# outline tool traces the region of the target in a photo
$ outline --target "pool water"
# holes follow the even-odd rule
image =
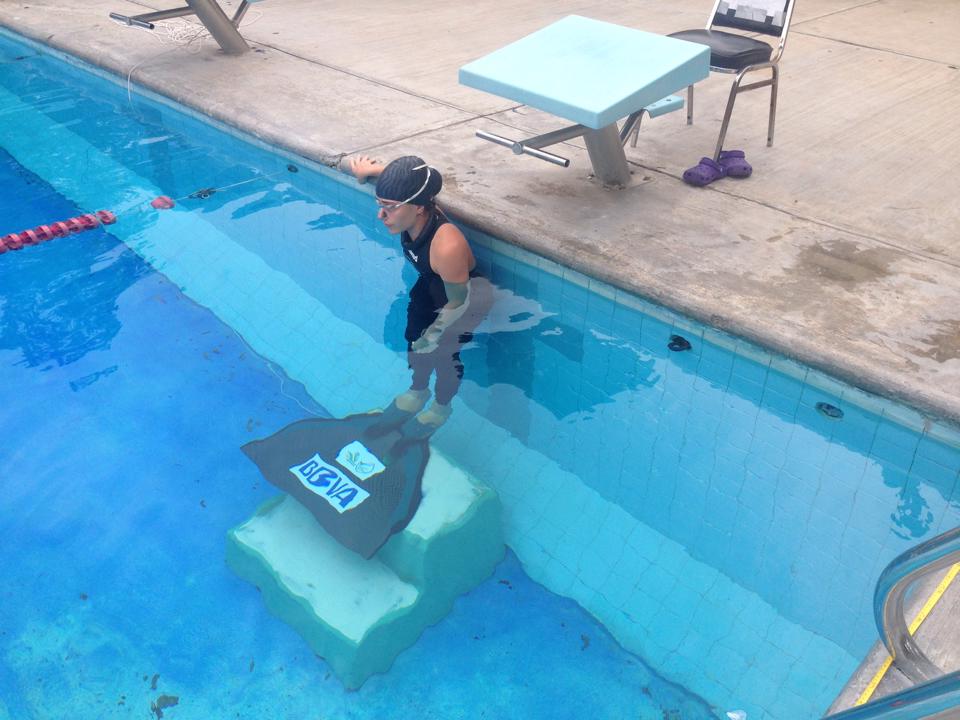
[[[664,710],[688,717],[710,717],[705,703],[660,678],[622,648],[582,608],[530,581],[513,555],[396,663],[391,673],[371,678],[358,693],[349,693],[296,634],[265,611],[257,591],[231,574],[223,563],[225,533],[274,493],[237,449],[248,440],[308,415],[329,415],[308,394],[203,307],[198,306],[111,234],[98,230],[5,255],[0,270],[0,357],[7,441],[0,452],[4,497],[0,533],[12,541],[0,562],[3,580],[0,632],[0,719],[144,717],[163,694],[179,698],[168,717],[266,717],[452,718],[478,715],[537,717],[544,699],[563,687],[565,710],[554,717],[582,717],[598,709],[611,716],[659,718]],[[73,217],[81,210],[4,153],[0,158],[0,180],[8,192],[0,212],[14,227],[31,227],[50,217]]]
[[[580,717],[701,718],[742,707],[751,719],[818,717],[875,640],[871,604],[875,577],[892,556],[960,522],[960,453],[949,428],[911,429],[898,420],[910,414],[566,269],[470,231],[482,271],[497,287],[495,306],[461,355],[466,371],[451,420],[432,438],[433,447],[501,495],[509,554],[490,580],[463,598],[384,674],[349,693],[297,635],[267,612],[255,589],[233,576],[223,563],[224,535],[274,493],[237,448],[304,416],[338,416],[383,406],[409,382],[402,339],[406,293],[415,276],[376,220],[373,198],[334,176],[231,135],[9,38],[0,38],[1,234],[102,208],[118,212],[117,225],[0,256],[0,396],[4,403],[0,531],[14,542],[0,562],[0,718],[143,715],[162,693],[180,698],[169,717],[214,717],[227,708],[243,717]],[[179,199],[175,210],[154,212],[147,201],[160,193]],[[818,412],[822,401],[843,409],[842,420]],[[668,349],[676,333],[690,341],[690,350]]]

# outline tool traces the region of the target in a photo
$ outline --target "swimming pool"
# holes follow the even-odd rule
[[[910,414],[558,266],[472,232],[482,271],[498,287],[497,304],[462,355],[467,372],[450,421],[433,439],[436,449],[500,494],[511,558],[381,676],[348,695],[293,633],[267,613],[251,588],[232,577],[222,564],[224,532],[249,516],[270,491],[235,448],[308,413],[341,415],[382,406],[409,381],[401,347],[404,293],[412,278],[392,240],[377,226],[370,197],[333,176],[221,132],[171,108],[71,68],[27,46],[4,40],[0,103],[7,181],[23,188],[4,213],[6,232],[104,207],[120,214],[117,226],[0,257],[5,419],[19,440],[0,454],[7,499],[0,525],[19,547],[2,561],[11,614],[4,617],[0,717],[59,716],[64,707],[140,712],[165,691],[182,698],[170,716],[210,717],[212,706],[281,717],[309,708],[338,717],[473,716],[483,706],[502,716],[537,716],[545,698],[562,699],[571,716],[707,717],[743,707],[751,718],[815,717],[824,710],[875,638],[869,604],[876,574],[896,552],[960,522],[959,453],[945,429],[916,432],[899,420]],[[160,192],[183,199],[175,210],[157,214],[143,203]],[[822,401],[844,409],[842,421],[817,412]],[[690,350],[669,350],[672,335],[685,336]],[[429,666],[430,688],[411,688]]]

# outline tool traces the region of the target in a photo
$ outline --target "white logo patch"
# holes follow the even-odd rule
[[[414,254],[411,250],[407,250],[408,254],[412,258],[414,262],[417,262],[419,259],[418,255]]]
[[[293,466],[289,469],[307,489],[326,500],[339,514],[355,508],[369,497],[369,493],[350,479],[337,469],[324,461],[318,453],[302,464]]]
[[[355,440],[340,450],[336,459],[341,466],[347,469],[363,481],[383,471],[385,467],[376,456],[360,442]]]

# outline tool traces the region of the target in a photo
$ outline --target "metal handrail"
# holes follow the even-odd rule
[[[891,561],[881,574],[877,582],[874,595],[874,610],[875,620],[880,637],[891,656],[896,667],[907,677],[915,683],[923,683],[943,675],[943,671],[928,659],[909,632],[904,614],[904,597],[910,586],[921,576],[950,566],[960,560],[960,526],[913,547]]]
[[[887,565],[877,582],[874,595],[874,615],[879,635],[898,669],[908,678],[918,684],[901,691],[853,708],[827,716],[822,720],[944,720],[960,718],[960,670],[945,674],[927,658],[909,632],[904,614],[904,599],[909,587],[922,576],[950,566],[960,560],[960,526],[922,543],[901,554]]]
[[[822,720],[946,720],[960,716],[960,671],[955,671],[923,684],[910,687],[902,691],[844,711],[827,716]]]

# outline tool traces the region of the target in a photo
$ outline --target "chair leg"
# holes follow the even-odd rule
[[[687,91],[687,125],[692,125],[693,123],[694,88],[694,85],[689,85]]]
[[[713,159],[717,161],[721,152],[729,124],[740,83],[742,79],[742,74],[739,74],[732,84],[723,118],[719,135]]]
[[[771,96],[768,127],[767,147],[771,147],[773,145],[778,89],[779,68],[775,63],[772,68]]]

